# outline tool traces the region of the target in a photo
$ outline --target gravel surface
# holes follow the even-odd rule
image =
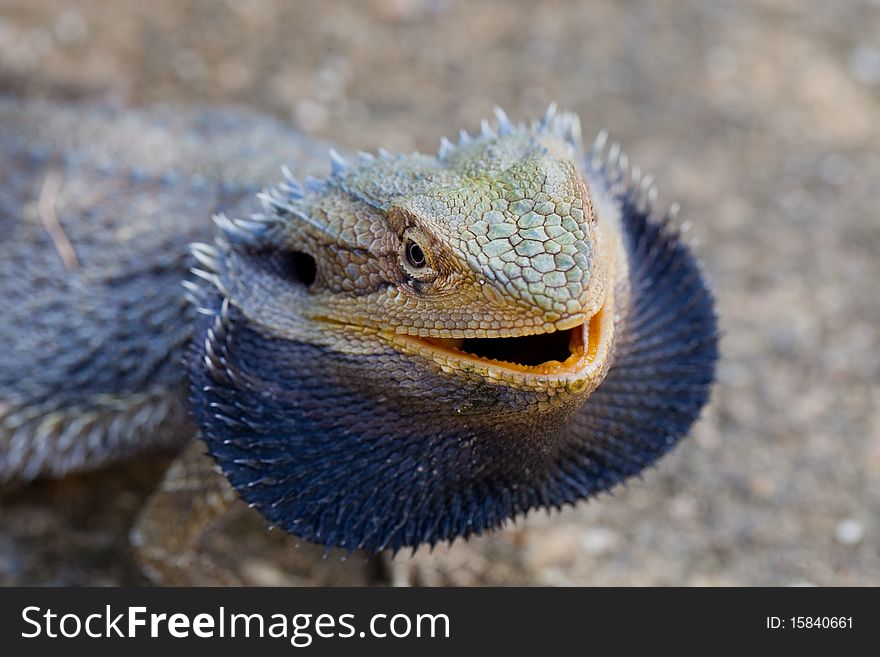
[[[724,333],[718,386],[692,437],[643,478],[600,498],[560,513],[536,513],[499,533],[393,561],[392,579],[428,584],[669,585],[880,585],[880,225],[880,2],[771,1],[545,2],[422,0],[298,3],[229,0],[225,2],[0,0],[0,86],[31,95],[97,96],[133,105],[159,102],[248,105],[291,121],[310,133],[349,149],[430,150],[461,127],[473,128],[498,103],[514,118],[533,117],[552,100],[580,114],[587,134],[607,126],[636,163],[658,179],[662,204],[677,200],[716,293]],[[162,472],[162,461],[148,462],[0,494],[0,583],[143,583],[129,555],[125,537],[138,507]],[[265,530],[247,515],[217,534],[211,545],[253,584],[375,582],[376,565],[356,555],[345,561]]]

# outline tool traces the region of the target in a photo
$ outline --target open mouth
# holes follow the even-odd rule
[[[603,321],[605,311],[604,306],[586,321],[565,330],[527,336],[500,338],[408,338],[420,343],[432,351],[453,357],[457,360],[476,364],[480,363],[525,374],[540,375],[561,375],[581,373],[595,362],[607,330],[607,322]]]

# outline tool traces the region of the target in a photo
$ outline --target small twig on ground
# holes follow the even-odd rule
[[[46,176],[41,189],[38,202],[38,209],[40,218],[66,268],[70,270],[78,270],[80,265],[73,246],[57,217],[55,210],[56,199],[61,185],[61,176],[57,171],[51,170]]]

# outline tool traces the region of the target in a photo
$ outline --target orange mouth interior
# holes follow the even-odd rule
[[[449,353],[466,360],[481,361],[517,371],[537,375],[548,375],[580,372],[594,362],[599,352],[604,311],[604,306],[587,321],[565,330],[526,336],[499,338],[416,338],[421,342],[428,344],[432,349]]]

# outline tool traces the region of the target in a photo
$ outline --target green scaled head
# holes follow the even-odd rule
[[[303,316],[430,338],[508,337],[550,332],[578,325],[595,312],[605,284],[604,275],[595,271],[596,219],[587,183],[578,163],[583,160],[579,123],[573,115],[550,112],[540,122],[513,125],[499,109],[497,131],[484,122],[480,135],[472,138],[463,132],[457,145],[445,140],[436,155],[362,155],[350,166],[334,153],[332,174],[324,180],[309,180],[303,185],[292,179],[264,195],[266,213],[254,219],[261,229],[250,233],[252,255],[266,249],[269,271],[287,268],[295,274],[308,262],[308,288],[291,301]],[[299,263],[270,262],[282,253],[295,253]],[[241,267],[255,266],[242,260]]]

